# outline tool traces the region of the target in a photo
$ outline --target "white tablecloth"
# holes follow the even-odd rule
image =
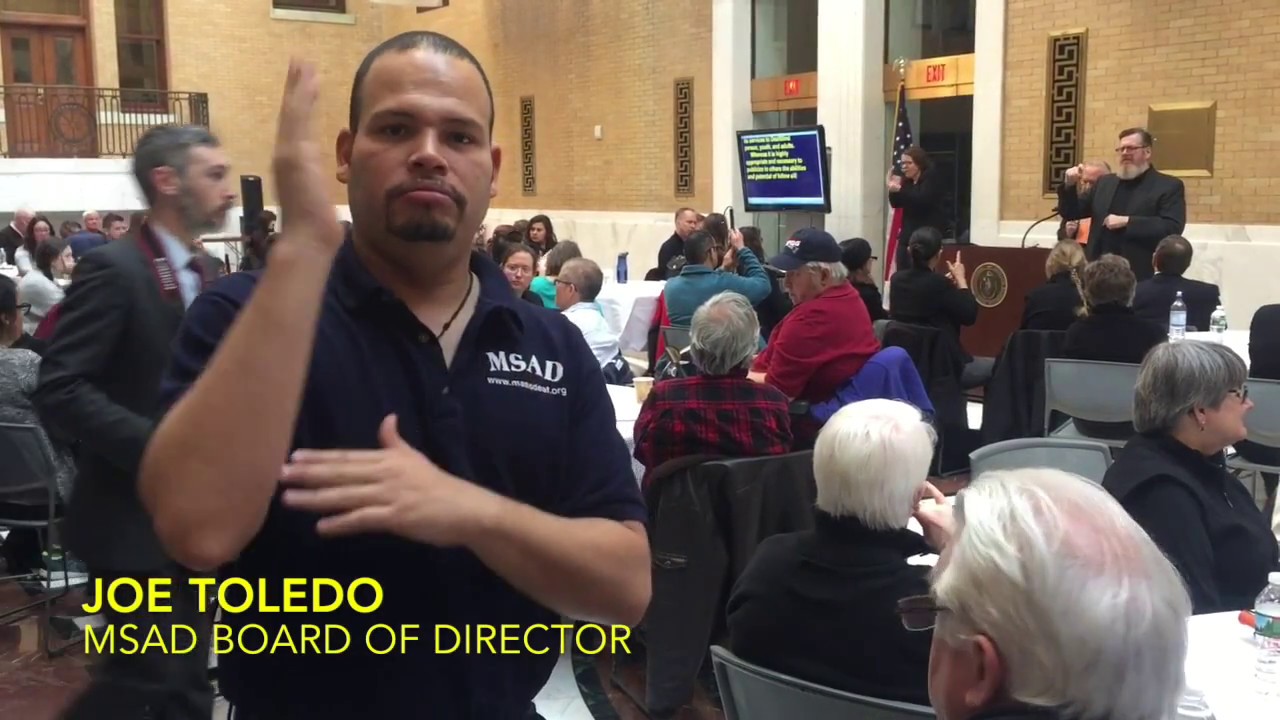
[[[1280,696],[1267,697],[1258,693],[1254,675],[1256,652],[1252,629],[1239,623],[1235,612],[1195,616],[1189,621],[1189,644],[1185,667],[1187,687],[1202,692],[1216,720],[1262,720],[1266,718],[1280,718]]]
[[[615,411],[617,430],[626,443],[629,453],[634,453],[634,425],[640,410],[640,403],[636,400],[635,388],[623,386],[607,385],[607,389]],[[633,458],[632,461],[633,471],[638,482],[643,476],[645,468]]]
[[[1231,349],[1244,360],[1247,368],[1249,364],[1249,332],[1245,330],[1226,330],[1223,335],[1223,344]],[[1187,338],[1197,340],[1212,342],[1216,342],[1215,334],[1211,332],[1196,332],[1187,334]]]
[[[596,300],[600,305],[610,330],[618,335],[620,348],[624,352],[642,352],[646,350],[648,332],[652,322],[659,298],[665,285],[663,281],[638,281],[629,283],[606,282]]]

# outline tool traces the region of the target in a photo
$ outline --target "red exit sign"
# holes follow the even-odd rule
[[[931,64],[926,66],[925,81],[928,84],[941,83],[946,82],[946,74],[947,64]]]
[[[786,97],[791,97],[798,96],[800,93],[801,87],[799,79],[792,78],[784,80],[783,85],[783,95]]]

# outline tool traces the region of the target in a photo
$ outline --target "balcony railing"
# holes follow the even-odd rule
[[[0,156],[11,158],[122,158],[132,156],[137,139],[152,126],[169,123],[209,126],[208,97],[206,93],[178,92],[61,86],[0,85],[0,104],[4,113],[0,118]]]

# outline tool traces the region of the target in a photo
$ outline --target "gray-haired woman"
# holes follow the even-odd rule
[[[1196,614],[1249,608],[1266,582],[1268,572],[1280,569],[1280,550],[1266,520],[1245,488],[1225,467],[1224,449],[1246,438],[1245,417],[1254,404],[1248,399],[1247,372],[1244,361],[1225,345],[1187,341],[1157,346],[1146,357],[1139,372],[1134,401],[1134,426],[1139,434],[1129,441],[1105,476],[1103,485],[1145,530],[1179,570],[1188,587]]]

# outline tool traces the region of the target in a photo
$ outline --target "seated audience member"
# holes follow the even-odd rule
[[[121,239],[125,236],[128,231],[129,227],[128,221],[121,215],[116,213],[109,213],[103,217],[102,222],[103,233],[109,242]]]
[[[485,247],[488,254],[495,263],[499,262],[505,250],[505,237],[514,230],[513,226],[506,224],[502,224],[495,227],[491,235],[485,242]]]
[[[73,257],[77,260],[90,251],[107,243],[107,238],[101,229],[101,217],[97,211],[86,211],[82,216],[83,230],[79,230],[69,235],[63,235],[63,239],[72,251]]]
[[[610,330],[601,310],[595,301],[603,285],[603,272],[593,260],[579,257],[570,259],[560,270],[555,281],[556,295],[556,306],[581,332],[602,368],[619,358],[620,350],[617,335]],[[551,253],[568,244],[561,243]]]
[[[1218,285],[1190,279],[1183,276],[1190,266],[1193,255],[1193,247],[1187,239],[1178,235],[1171,235],[1160,241],[1154,252],[1152,262],[1156,274],[1137,283],[1133,307],[1138,316],[1152,321],[1168,329],[1170,309],[1179,290],[1187,307],[1187,325],[1195,327],[1199,331],[1208,331],[1211,316],[1221,301]]]
[[[540,298],[545,306],[550,309],[557,309],[557,287],[555,280],[567,260],[583,257],[577,242],[569,241],[558,242],[545,256],[545,268],[543,274],[533,279],[530,285],[530,290]]]
[[[521,243],[508,243],[505,247],[504,254],[499,262],[516,296],[539,306],[543,306],[543,300],[529,289],[536,272],[537,258],[537,251],[530,247]]]
[[[839,387],[853,377],[880,348],[872,328],[865,304],[847,280],[847,271],[841,260],[841,249],[829,233],[811,228],[802,231],[786,243],[783,252],[771,259],[769,264],[786,272],[785,285],[795,307],[774,330],[765,349],[755,360],[752,369],[755,378],[779,388],[788,398],[820,403],[831,398]]]
[[[760,320],[762,340],[767,340],[772,331],[791,310],[793,306],[780,281],[782,275],[780,271],[766,267],[765,269],[770,285],[770,292],[767,298],[756,306],[757,315]],[[759,228],[754,226],[745,226],[739,229],[742,235],[744,245],[754,253],[757,259],[762,260],[766,257]],[[737,262],[734,254],[730,253],[730,260],[733,269],[741,275],[745,275],[745,268]]]
[[[964,357],[965,364],[959,379],[963,389],[980,387],[990,379],[994,366],[994,357],[971,357],[963,351],[960,341],[960,328],[976,323],[979,310],[977,302],[967,285],[966,269],[958,252],[955,262],[947,262],[948,274],[944,277],[935,271],[941,262],[942,238],[936,229],[925,227],[911,234],[907,251],[911,267],[897,270],[890,280],[890,318],[901,322],[938,328]]]
[[[692,233],[686,241],[684,254],[686,261],[678,276],[668,280],[662,293],[671,326],[688,328],[695,310],[713,296],[724,291],[736,292],[746,297],[753,306],[765,300],[770,292],[769,279],[760,261],[753,252],[745,247],[740,232],[734,231],[729,234],[737,263],[742,267],[743,275],[722,270],[724,248],[718,246],[710,233],[700,230]]]
[[[526,242],[543,254],[550,252],[557,244],[558,240],[551,221],[548,216],[540,214],[531,218],[526,229]]]
[[[33,333],[52,308],[61,302],[65,294],[58,281],[69,277],[75,263],[71,248],[62,240],[52,238],[37,246],[35,254],[35,270],[23,276],[18,285],[19,302],[29,308],[24,319],[24,325],[26,333]]]
[[[917,515],[931,544],[941,550],[929,595],[905,599],[898,605],[903,624],[910,629],[933,629],[928,683],[931,705],[939,720],[1162,720],[1173,718],[1183,690],[1190,601],[1175,569],[1146,534],[1104,490],[1082,478],[1058,470],[1038,468],[985,473],[960,492],[954,507],[923,504]]]
[[[1021,326],[1022,330],[1065,331],[1084,313],[1084,299],[1081,276],[1086,263],[1083,248],[1073,240],[1056,244],[1047,257],[1045,265],[1046,283],[1032,290],[1027,294]]]
[[[1167,330],[1149,320],[1137,317],[1132,308],[1136,279],[1127,261],[1119,255],[1107,254],[1087,265],[1081,274],[1087,312],[1068,328],[1062,352],[1065,357],[1075,359],[1136,364],[1141,363],[1149,350],[1167,340]]]
[[[842,253],[841,260],[849,274],[850,282],[857,291],[865,304],[872,322],[883,319],[888,319],[888,312],[884,306],[883,297],[872,276],[875,257],[869,242],[862,238],[853,238],[840,242]]]
[[[717,293],[693,313],[690,354],[698,371],[697,376],[667,380],[655,384],[642,406],[634,427],[635,457],[650,473],[667,461],[693,455],[709,454],[727,457],[752,457],[789,453],[792,441],[788,400],[778,389],[748,380],[746,371],[758,347],[759,324],[749,300],[734,292]]]
[[[1272,536],[1267,518],[1259,511],[1246,487],[1225,468],[1224,449],[1246,437],[1245,416],[1254,405],[1249,401],[1245,363],[1228,347],[1212,343],[1187,341],[1162,344],[1148,354],[1142,365],[1134,394],[1134,425],[1139,435],[1130,440],[1106,473],[1103,485],[1146,531],[1179,570],[1189,590],[1196,614],[1231,611],[1250,607],[1267,582],[1267,573],[1280,569],[1276,539]]]
[[[1271,304],[1259,307],[1251,320],[1249,335],[1249,377],[1254,378],[1280,381],[1280,304]],[[1265,447],[1246,440],[1234,445],[1235,449],[1251,461],[1280,467],[1280,450]],[[1273,473],[1262,473],[1267,495],[1264,513],[1269,516],[1276,511],[1278,476]]]
[[[44,431],[30,399],[36,387],[41,359],[37,353],[22,346],[21,339],[31,337],[24,334],[23,312],[26,308],[18,302],[18,289],[12,279],[0,275],[0,423],[31,425],[37,428],[40,442],[53,462],[54,477],[60,499],[69,497],[75,469],[71,454],[63,445],[53,443]],[[33,572],[41,566],[41,544],[36,531],[14,527],[0,547],[0,554],[7,562],[7,576]],[[16,505],[0,508],[0,515],[16,518],[40,519],[47,515],[47,506]],[[13,462],[11,457],[0,462]]]
[[[897,619],[896,606],[901,597],[928,595],[928,567],[907,564],[908,557],[932,552],[921,536],[906,527],[923,493],[934,448],[934,432],[916,408],[899,401],[876,399],[853,403],[836,412],[819,433],[812,459],[817,491],[814,529],[772,536],[761,543],[734,588],[726,609],[731,650],[749,662],[810,682],[848,692],[890,700],[926,705],[930,634],[906,631]]]
[[[15,262],[20,278],[33,271],[36,251],[39,246],[50,239],[55,238],[50,220],[43,215],[35,215],[28,224],[22,245],[15,250]]]

